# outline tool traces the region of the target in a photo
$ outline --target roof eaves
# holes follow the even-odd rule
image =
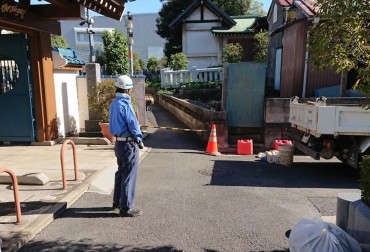
[[[201,1],[194,1],[183,11],[182,11],[180,15],[176,17],[173,21],[169,23],[169,27],[172,29],[173,29],[180,24],[180,22],[188,16],[199,6],[200,2]]]
[[[222,21],[223,22],[230,26],[235,26],[236,22],[227,14],[216,5],[212,2],[208,0],[198,0],[191,3],[180,15],[169,24],[169,27],[172,29],[176,28],[181,22],[193,12],[201,5],[205,6],[221,19]]]
[[[272,36],[277,33],[284,30],[284,29],[293,25],[300,22],[305,21],[308,19],[302,18],[300,19],[295,19],[284,24],[283,24],[275,29],[274,31],[270,32],[270,36]]]

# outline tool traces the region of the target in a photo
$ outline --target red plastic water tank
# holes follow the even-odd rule
[[[292,145],[292,141],[290,140],[275,140],[274,145],[274,149],[277,150],[278,150],[278,146],[281,145]]]
[[[240,155],[252,155],[253,153],[253,140],[249,139],[251,140],[237,140],[237,154]]]

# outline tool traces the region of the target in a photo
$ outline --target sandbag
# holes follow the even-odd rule
[[[358,242],[340,228],[334,224],[324,222],[318,219],[301,219],[293,226],[289,238],[289,248],[290,252],[361,252],[361,248]]]

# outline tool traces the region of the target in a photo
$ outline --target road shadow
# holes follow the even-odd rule
[[[173,115],[164,109],[159,105],[154,105],[151,110],[152,115],[150,115],[156,119],[149,120],[148,126],[159,127],[163,127],[178,128],[177,130],[169,129],[156,129],[148,128],[149,133],[145,139],[144,143],[146,147],[150,147],[154,149],[171,149],[175,150],[178,149],[205,150],[206,143],[202,142],[201,137],[194,132],[190,132],[181,130],[182,129],[188,129],[188,127]],[[200,132],[197,134],[208,134]]]
[[[50,241],[46,241],[28,242],[25,246],[18,250],[18,252],[38,251],[39,252],[47,251],[60,252],[71,251],[69,252],[80,251],[97,251],[114,252],[121,251],[142,252],[146,251],[161,252],[179,252],[184,251],[177,249],[171,245],[159,246],[160,247],[150,246],[146,246],[138,247],[127,245],[124,246],[116,244],[107,244],[97,243],[91,239],[80,239],[82,240],[75,241],[61,240],[49,242]]]
[[[344,164],[340,163],[301,163],[297,162],[288,167],[278,164],[269,163],[261,161],[237,161],[215,160],[214,167],[208,171],[208,175],[212,177],[209,185],[218,186],[240,186],[263,187],[303,188],[336,188],[359,189],[358,176],[358,172]],[[207,171],[203,170],[203,174],[207,176]],[[202,170],[199,171],[202,175]]]
[[[114,211],[111,207],[90,207],[80,208],[82,207],[75,208],[71,207],[73,208],[69,208],[64,212],[57,217],[60,218],[114,218],[119,217],[118,211]]]

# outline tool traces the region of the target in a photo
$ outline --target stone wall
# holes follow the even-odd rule
[[[87,95],[89,91],[87,80],[85,77],[77,77],[77,87],[79,110],[79,123],[81,126],[81,131],[90,132],[100,132],[100,127],[97,123],[101,120],[94,120],[89,117],[91,112],[89,114],[88,102]],[[136,99],[136,102],[138,109],[139,124],[145,127],[147,123],[146,119],[145,96],[145,76],[141,75],[136,75],[131,77],[134,83],[133,92]]]
[[[205,132],[196,132],[201,137],[204,142],[208,141],[210,133],[211,125],[214,124],[216,125],[217,139],[218,146],[221,148],[228,148],[228,141],[227,143],[228,136],[227,115],[226,111],[211,111],[178,98],[166,95],[162,95],[158,97],[158,103],[161,105],[175,116],[191,129],[197,129],[208,130]],[[166,126],[165,124],[160,126]]]

